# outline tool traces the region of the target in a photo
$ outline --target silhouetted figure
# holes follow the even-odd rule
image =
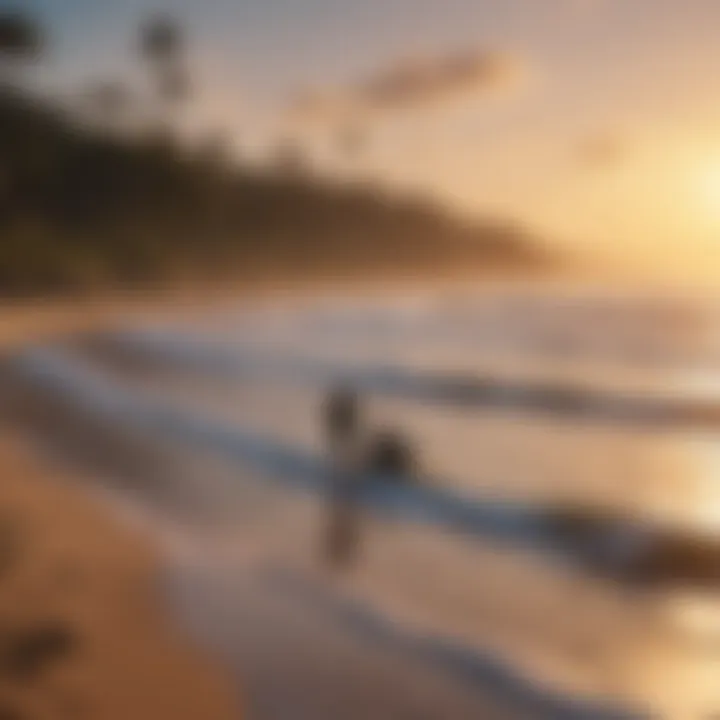
[[[412,448],[406,439],[399,432],[392,430],[385,430],[374,435],[368,447],[364,463],[368,473],[378,475],[387,476],[395,481],[408,482],[416,473],[416,462]]]
[[[359,400],[356,393],[351,389],[341,388],[330,393],[324,408],[324,423],[330,458],[330,466],[328,496],[328,518],[323,541],[323,553],[328,564],[336,568],[347,567],[355,560],[360,540],[358,496],[363,479],[361,456],[361,414]]]
[[[324,408],[324,419],[326,434],[332,450],[338,449],[339,444],[347,442],[356,437],[361,422],[359,400],[356,392],[349,388],[341,387],[330,393]]]
[[[368,483],[380,477],[397,482],[408,482],[416,473],[416,464],[413,450],[401,433],[393,430],[383,430],[370,435],[362,414],[360,399],[355,391],[349,388],[341,387],[330,393],[324,407],[323,421],[330,459],[327,523],[323,540],[323,554],[328,564],[335,568],[347,568],[357,559],[361,536],[361,496]]]
[[[345,569],[350,567],[357,559],[361,535],[360,530],[360,511],[354,499],[346,495],[332,493],[324,543],[324,559],[332,569]]]

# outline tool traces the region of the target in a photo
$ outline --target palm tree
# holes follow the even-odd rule
[[[158,91],[160,96],[169,107],[173,107],[182,104],[188,99],[191,89],[189,76],[183,67],[177,66],[173,66],[167,68],[158,80]]]
[[[190,82],[185,63],[185,41],[182,29],[170,16],[158,15],[146,22],[141,29],[140,46],[141,55],[149,67],[152,78],[162,109],[166,124],[170,124],[169,122],[179,106],[186,101],[190,94]]]
[[[17,84],[22,66],[27,64],[39,58],[44,48],[44,39],[40,29],[31,16],[19,10],[0,11],[0,81],[11,84]]]
[[[91,120],[106,130],[119,130],[126,127],[132,104],[132,96],[128,88],[122,83],[115,81],[102,81],[89,88],[86,95],[87,105]]]

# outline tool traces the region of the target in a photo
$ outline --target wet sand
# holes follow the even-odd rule
[[[160,582],[162,567],[159,552],[151,537],[121,523],[108,509],[81,489],[77,475],[40,453],[15,423],[4,417],[0,426],[0,679],[0,718],[73,718],[95,720],[181,720],[185,719],[228,720],[242,716],[236,684],[192,643],[172,617]],[[57,337],[111,323],[128,314],[128,308],[118,304],[34,304],[5,305],[0,333],[0,350],[6,355],[34,343],[51,342]],[[8,396],[0,393],[4,406]]]
[[[56,468],[38,458],[23,441],[8,438],[7,428],[0,444],[0,466],[3,478],[0,493],[0,709],[1,717],[36,718],[65,718],[175,720],[198,718],[226,720],[240,716],[229,680],[207,662],[178,630],[163,607],[157,576],[157,557],[147,539],[120,526],[106,511],[74,487],[74,478],[65,478]]]

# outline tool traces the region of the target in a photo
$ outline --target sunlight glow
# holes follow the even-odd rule
[[[702,170],[698,172],[696,192],[698,197],[698,211],[704,216],[697,219],[704,225],[709,225],[720,229],[720,157],[716,162],[709,164]]]

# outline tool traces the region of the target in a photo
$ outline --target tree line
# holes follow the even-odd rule
[[[48,48],[48,34],[22,11],[0,12],[0,294],[88,289],[195,278],[272,276],[350,273],[358,275],[398,270],[433,272],[440,268],[539,266],[547,261],[528,237],[508,224],[494,222],[463,224],[429,201],[385,193],[370,185],[333,183],[307,172],[300,149],[281,143],[275,161],[262,168],[228,158],[219,142],[188,148],[172,129],[180,108],[193,96],[184,31],[171,17],[156,16],[141,25],[137,43],[154,89],[150,108],[129,132],[123,119],[131,113],[131,92],[113,80],[96,84],[84,94],[85,105],[69,108],[30,89],[26,73]]]

